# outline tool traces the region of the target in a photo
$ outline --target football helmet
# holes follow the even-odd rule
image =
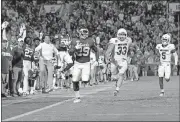
[[[89,35],[89,30],[87,28],[83,27],[81,27],[80,29],[79,27],[78,34],[79,32],[79,37],[83,39],[86,39]]]
[[[120,28],[122,29],[119,29],[117,33],[117,37],[120,41],[124,41],[127,37],[127,32],[124,28]]]
[[[26,44],[29,46],[31,46],[33,44],[33,40],[29,37],[25,37],[24,42]]]
[[[171,37],[170,36],[169,34],[164,34],[161,39],[163,47],[164,46],[165,46],[169,44],[170,42]]]

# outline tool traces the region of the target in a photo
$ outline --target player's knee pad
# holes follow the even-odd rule
[[[73,87],[74,91],[79,91],[79,82],[73,82]]]

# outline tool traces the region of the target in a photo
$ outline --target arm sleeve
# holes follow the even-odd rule
[[[2,34],[3,39],[6,40],[7,40],[6,31],[6,29],[1,30],[3,31]]]
[[[72,56],[73,56],[75,51],[76,51],[75,47],[75,43],[73,39],[70,44],[69,54]]]
[[[98,50],[96,45],[94,44],[96,43],[93,43],[92,48],[94,52],[97,52]]]
[[[106,63],[107,63],[110,58],[112,53],[115,46],[112,42],[111,44],[108,45],[108,48],[106,52],[105,51]]]
[[[42,44],[39,44],[35,49],[35,51],[40,51],[42,48]]]
[[[58,55],[58,51],[56,47],[54,46],[53,45],[53,49],[56,56]]]

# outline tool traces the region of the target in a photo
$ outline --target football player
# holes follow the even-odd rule
[[[167,82],[171,81],[170,80],[171,70],[171,57],[173,54],[175,61],[175,65],[177,68],[178,60],[178,54],[177,56],[175,45],[170,43],[171,38],[170,35],[166,34],[165,33],[162,37],[162,44],[158,44],[156,47],[157,51],[158,49],[160,59],[160,63],[158,69],[159,80],[160,90],[161,88],[160,96],[164,96],[164,88],[163,83],[163,79],[164,77]]]
[[[117,33],[117,37],[115,38],[111,38],[109,43],[108,48],[106,52],[107,60],[108,62],[110,55],[111,57],[111,52],[113,56],[112,61],[112,62],[114,65],[118,70],[118,81],[116,83],[116,89],[114,93],[114,96],[116,96],[119,91],[120,88],[123,82],[125,72],[126,72],[128,66],[127,65],[127,55],[129,50],[135,47],[139,54],[141,53],[139,49],[136,45],[133,45],[132,40],[131,38],[127,37],[127,32],[124,28],[120,28],[122,29],[119,29]],[[111,66],[113,66],[112,64]]]
[[[74,103],[80,102],[81,101],[80,98],[79,88],[79,84],[80,78],[83,82],[87,83],[89,81],[90,75],[90,53],[92,48],[94,51],[95,52],[97,52],[97,48],[94,41],[90,36],[89,38],[89,33],[88,29],[84,27],[80,27],[78,30],[79,36],[78,38],[74,38],[71,43],[71,47],[69,51],[70,55],[72,55],[72,57],[75,53],[75,58],[73,72],[73,79],[72,77],[73,84],[73,88],[75,92],[75,94],[76,100],[75,98]],[[96,57],[97,57],[98,57],[97,53],[96,53]]]
[[[56,46],[58,50],[57,63],[57,67],[54,69],[57,69],[58,80],[60,78],[64,81],[65,79],[63,78],[65,73],[66,75],[66,80],[68,80],[69,82],[66,82],[66,86],[69,87],[70,87],[70,83],[71,85],[70,80],[70,76],[69,69],[73,66],[73,62],[71,57],[67,51],[67,47],[64,41],[65,40],[59,40],[59,39],[55,42],[57,42]],[[61,82],[61,87],[63,83],[64,82]],[[60,76],[61,74],[61,78]]]
[[[23,67],[24,78],[23,83],[23,94],[25,97],[28,93],[29,95],[29,91],[28,78],[28,71],[31,70],[32,66],[33,57],[34,49],[32,47],[32,39],[30,37],[26,37],[24,40],[25,47],[24,48],[24,52]]]
[[[69,47],[70,44],[71,40],[71,39],[68,33],[67,32],[67,31],[64,27],[63,29],[62,27],[61,32],[60,39],[62,44],[63,42],[63,46],[64,44],[68,51]]]

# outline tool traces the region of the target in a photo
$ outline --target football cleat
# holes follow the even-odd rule
[[[22,94],[23,92],[22,88],[20,88],[19,87],[18,92]]]
[[[81,101],[81,99],[80,98],[76,98],[74,101],[74,103],[82,102]]]
[[[114,96],[118,96],[117,95],[119,91],[115,90],[117,91],[114,91]]]
[[[34,90],[31,90],[30,93],[31,95],[35,94]]]

